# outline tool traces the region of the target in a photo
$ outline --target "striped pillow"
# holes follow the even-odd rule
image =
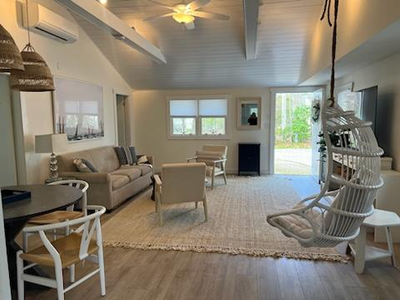
[[[86,173],[92,173],[92,170],[81,160],[83,159],[75,158],[73,161],[73,162],[79,171],[79,172]]]
[[[133,165],[137,163],[137,159],[135,147],[129,146],[131,147],[114,147],[115,150],[118,158],[119,160],[120,166],[129,165]]]

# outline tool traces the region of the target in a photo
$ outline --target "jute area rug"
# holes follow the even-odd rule
[[[209,211],[209,220],[205,223],[203,206],[199,203],[199,208],[195,209],[194,203],[163,206],[164,226],[160,228],[158,215],[155,211],[155,204],[150,199],[151,191],[147,191],[108,220],[103,226],[103,237],[105,246],[147,250],[165,250],[224,253],[231,254],[242,254],[261,257],[283,257],[301,259],[322,260],[343,262],[347,260],[334,248],[304,248],[299,245],[296,240],[285,237],[279,230],[269,225],[266,221],[267,214],[290,208],[300,199],[289,180],[281,177],[265,176],[263,177],[228,177],[228,185],[219,185],[212,190],[207,191]]]

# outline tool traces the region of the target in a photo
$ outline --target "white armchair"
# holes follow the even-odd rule
[[[207,204],[205,184],[206,166],[204,163],[178,163],[176,164],[164,164],[162,167],[162,174],[161,172],[162,182],[158,175],[154,176],[155,180],[156,190],[155,198],[156,210],[159,214],[160,226],[163,226],[162,204],[174,204],[192,202],[196,202],[196,209],[198,206],[198,202],[203,202],[205,217],[206,222],[208,218],[207,209]]]
[[[215,177],[221,175],[223,176],[225,184],[227,184],[226,169],[227,153],[228,147],[223,145],[204,145],[202,151],[197,151],[195,157],[189,158],[188,157],[187,162],[195,161],[196,162],[204,162],[207,166],[207,170],[206,175],[211,178],[211,188],[213,190]]]

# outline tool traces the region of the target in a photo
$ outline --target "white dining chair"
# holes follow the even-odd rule
[[[79,218],[83,216],[87,215],[87,190],[89,189],[89,185],[87,182],[80,180],[60,180],[47,185],[64,185],[76,188],[81,190],[83,194],[82,198],[80,202],[80,211],[74,211],[74,204],[66,209],[68,210],[59,210],[46,214],[35,217],[30,219],[27,224],[28,226],[35,225],[41,225],[52,224],[75,219]],[[32,234],[27,233],[23,233],[23,250],[26,251],[28,250],[28,239]],[[54,240],[57,236],[57,233],[58,232],[54,231]],[[68,234],[69,228],[66,228],[66,234]]]
[[[24,283],[28,282],[48,287],[57,289],[58,300],[64,300],[64,294],[75,287],[98,273],[100,278],[100,290],[103,297],[106,293],[103,247],[100,218],[106,211],[105,207],[99,206],[88,206],[87,209],[94,212],[80,218],[59,223],[27,227],[22,230],[26,233],[39,234],[41,241],[43,245],[27,252],[21,250],[17,252],[17,274],[18,300],[24,300]],[[97,264],[98,268],[66,287],[64,287],[63,278],[63,269],[70,269],[71,266],[85,260],[89,260]],[[40,265],[54,268],[55,274],[55,279],[52,279],[30,274],[25,272],[36,265]],[[63,229],[71,227],[72,226],[78,226],[78,229],[70,233],[66,236],[53,241],[49,240],[45,232],[49,231]],[[24,262],[30,263],[24,267]]]

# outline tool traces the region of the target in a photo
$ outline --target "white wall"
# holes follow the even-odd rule
[[[338,60],[358,47],[386,28],[391,24],[400,18],[400,0],[352,0],[350,1],[340,1],[339,9],[338,26],[337,59]],[[325,22],[317,22],[309,48],[301,76],[301,83],[315,75],[328,68],[331,64],[331,54],[332,28]]]
[[[4,228],[3,215],[3,209],[1,204],[0,207],[0,260],[0,299],[2,300],[6,300],[11,299],[9,279],[7,258],[5,240]],[[1,198],[1,191],[0,193],[0,200]]]
[[[238,142],[256,142],[262,143],[261,148],[261,173],[269,173],[268,148],[269,148],[270,108],[270,93],[268,88],[264,89],[234,89],[212,90],[161,90],[135,91],[133,95],[134,133],[134,144],[137,148],[137,152],[141,154],[155,155],[156,165],[156,169],[159,169],[162,163],[185,162],[187,157],[193,156],[196,150],[200,150],[203,144],[221,144],[228,145],[228,155],[227,172],[236,174],[238,166]],[[230,140],[176,140],[168,139],[168,135],[167,126],[168,122],[166,97],[171,96],[179,96],[181,95],[230,95],[229,104],[228,133],[230,136]],[[237,130],[237,97],[257,97],[262,97],[262,126],[261,130]]]
[[[0,125],[1,131],[0,154],[0,186],[15,185],[17,181],[14,148],[13,128],[12,119],[12,111],[10,99],[9,82],[9,76],[4,74],[0,74]]]
[[[84,81],[103,86],[104,96],[104,105],[105,135],[104,139],[70,144],[64,151],[68,152],[114,144],[116,140],[115,115],[115,93],[132,96],[132,89],[122,78],[82,29],[78,42],[71,44],[64,44],[32,32],[32,43],[35,48],[44,58],[55,76],[60,76]],[[20,159],[25,157],[26,161],[27,183],[39,183],[48,177],[48,155],[34,154],[34,135],[53,133],[52,106],[51,92],[44,93],[20,93],[14,93],[14,101],[21,101],[22,127],[25,153],[16,153]],[[19,26],[17,19],[18,6],[15,0],[1,0],[0,5],[0,19],[2,24],[12,35],[21,51],[27,42],[27,31]],[[36,0],[40,3],[68,18],[74,20],[68,11],[51,0]],[[17,150],[24,150],[19,148]]]
[[[400,116],[400,53],[377,62],[337,81],[337,86],[345,84],[349,82],[354,82],[354,89],[358,90],[378,85],[377,129],[377,134],[380,145],[385,151],[385,155],[393,157],[394,161],[393,169],[400,171],[400,123],[399,125]]]

